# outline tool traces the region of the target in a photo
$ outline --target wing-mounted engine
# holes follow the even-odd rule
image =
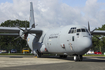
[[[20,37],[23,39],[27,38],[25,37],[25,33],[24,35],[22,30],[20,30],[19,35],[16,39],[15,37],[15,40],[19,38]]]
[[[22,39],[24,39],[24,35],[22,30],[20,30],[19,34]]]

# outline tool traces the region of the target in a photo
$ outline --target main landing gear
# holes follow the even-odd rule
[[[67,58],[67,55],[60,55],[60,58]]]
[[[41,58],[42,54],[37,50],[37,57],[40,58]]]
[[[37,50],[38,51],[34,51],[34,56],[37,58],[41,58],[42,54],[43,53],[41,53]]]
[[[75,61],[82,61],[83,59],[82,55],[75,55],[74,58]]]

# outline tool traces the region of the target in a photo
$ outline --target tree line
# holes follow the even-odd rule
[[[0,48],[1,50],[4,49],[8,51],[10,51],[12,49],[17,49],[18,54],[20,52],[22,52],[22,49],[25,48],[29,48],[27,45],[26,41],[20,38],[19,38],[15,40],[13,40],[17,37],[11,36],[0,36]],[[28,28],[29,26],[29,21],[15,20],[8,20],[6,21],[1,23],[0,27],[25,27],[26,24]]]

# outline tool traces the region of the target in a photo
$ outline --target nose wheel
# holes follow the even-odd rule
[[[82,55],[75,55],[74,57],[74,61],[82,61],[83,59]]]

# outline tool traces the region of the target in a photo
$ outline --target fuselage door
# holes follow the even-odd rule
[[[68,39],[69,37],[68,43],[68,47],[67,51],[70,51],[70,53],[74,53],[75,44],[76,40],[76,27],[72,27],[68,33]]]

